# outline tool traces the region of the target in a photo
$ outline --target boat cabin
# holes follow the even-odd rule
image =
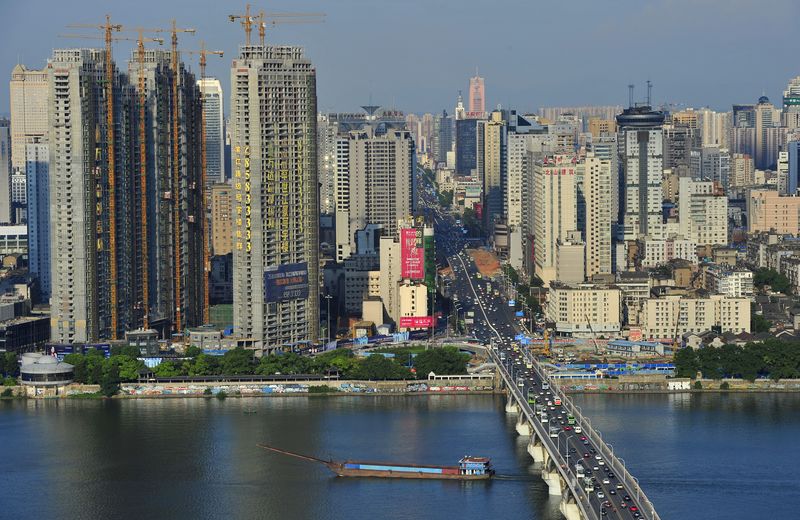
[[[461,475],[484,475],[493,473],[490,459],[486,457],[482,457],[464,456],[459,462],[459,470]]]

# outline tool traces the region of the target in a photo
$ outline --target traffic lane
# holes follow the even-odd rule
[[[567,472],[577,477],[574,465],[581,460],[587,476],[596,478],[595,490],[588,494],[590,502],[594,501],[595,505],[606,507],[607,517],[630,518],[635,518],[630,508],[631,505],[636,505],[641,515],[641,506],[633,498],[633,491],[624,487],[617,490],[616,485],[622,482],[609,465],[609,461],[600,456],[605,464],[600,464],[597,456],[599,452],[598,447],[590,441],[588,445],[584,445],[581,439],[584,435],[575,432],[574,427],[567,431],[563,428],[569,424],[559,424],[561,429],[559,436],[564,436],[566,448],[571,457],[564,457],[568,465]],[[525,388],[537,389],[537,385],[541,386],[541,379],[533,371],[530,380],[526,382]],[[555,410],[548,409],[548,414],[557,411],[563,414],[565,422],[567,413],[562,405],[554,405]],[[510,361],[514,349],[504,349]],[[623,500],[626,494],[633,500],[627,501]],[[599,490],[604,496],[601,500],[597,494]],[[583,457],[584,452],[591,456],[587,459]],[[603,505],[606,501],[611,502],[610,506]],[[614,474],[614,478],[607,477],[609,473]],[[541,396],[542,390],[538,390],[537,395]],[[603,483],[604,478],[608,480],[608,484]],[[511,369],[509,372],[515,377]],[[559,416],[554,414],[553,419]],[[620,506],[625,503],[625,508]]]

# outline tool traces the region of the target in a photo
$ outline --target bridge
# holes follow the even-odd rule
[[[612,445],[606,443],[579,409],[548,374],[529,351],[503,342],[497,345],[493,342],[488,354],[496,365],[505,387],[507,397],[506,412],[518,415],[516,430],[519,435],[529,438],[528,451],[534,461],[541,464],[542,477],[548,485],[550,495],[561,496],[560,511],[569,520],[602,520],[607,518],[661,520],[652,503],[640,487],[637,479],[628,472],[624,460],[614,454]]]

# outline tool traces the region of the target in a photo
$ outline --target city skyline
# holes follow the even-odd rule
[[[476,1],[478,8],[457,9],[446,2],[377,3],[353,0],[332,5],[318,0],[301,0],[287,4],[254,5],[253,10],[325,12],[324,24],[280,27],[268,31],[268,43],[304,46],[317,67],[320,111],[355,111],[371,97],[375,103],[411,112],[436,112],[453,107],[459,89],[466,93],[476,65],[487,82],[486,109],[512,106],[521,111],[534,111],[545,105],[626,104],[628,83],[638,84],[636,99],[644,98],[644,80],[654,81],[654,102],[728,110],[733,103],[752,103],[763,93],[777,103],[784,85],[797,74],[791,48],[784,43],[794,16],[800,14],[800,6],[787,0],[718,2],[681,0],[664,0],[645,5],[626,0],[611,6],[580,2],[562,6],[535,6],[513,1],[506,13],[515,20],[532,20],[523,30],[511,30],[507,24],[483,25],[492,4]],[[210,61],[207,74],[220,79],[225,93],[229,87],[227,69],[242,40],[241,28],[227,21],[227,14],[243,10],[243,5],[200,2],[179,1],[160,11],[152,0],[145,0],[133,6],[116,5],[111,9],[101,1],[83,0],[64,8],[57,4],[43,10],[40,4],[10,4],[0,8],[4,19],[17,20],[5,34],[12,48],[0,58],[0,66],[9,73],[17,63],[40,69],[54,48],[87,46],[87,41],[59,38],[68,23],[99,23],[107,10],[114,21],[129,26],[167,26],[171,17],[198,30],[198,36],[182,39],[181,48],[197,49],[201,39],[227,53],[224,59]],[[414,34],[430,33],[433,38],[406,38],[399,54],[395,38],[385,38],[385,28],[396,26],[400,19],[418,24]],[[646,36],[665,44],[628,49],[627,60],[597,59],[614,55],[625,41]],[[8,82],[0,86],[0,113],[6,114],[9,106]],[[116,43],[114,52],[119,59],[128,58],[132,44]],[[557,52],[538,52],[539,43],[559,40]],[[770,32],[736,31],[731,27],[769,25]],[[588,90],[586,78],[606,78],[592,81]],[[186,57],[195,73],[199,67]],[[370,76],[362,76],[367,63]],[[592,58],[583,60],[588,48]],[[739,73],[746,64],[749,73]],[[30,37],[34,23],[36,38]]]

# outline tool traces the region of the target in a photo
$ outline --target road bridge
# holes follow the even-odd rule
[[[550,494],[562,497],[560,510],[568,520],[583,520],[613,518],[627,519],[636,518],[661,520],[652,503],[641,488],[636,478],[627,469],[624,460],[614,454],[613,449],[591,425],[590,421],[543,369],[531,353],[518,347],[492,344],[489,357],[495,362],[506,389],[507,401],[506,412],[518,415],[516,429],[518,434],[529,438],[528,452],[542,468],[542,477],[548,485]]]

